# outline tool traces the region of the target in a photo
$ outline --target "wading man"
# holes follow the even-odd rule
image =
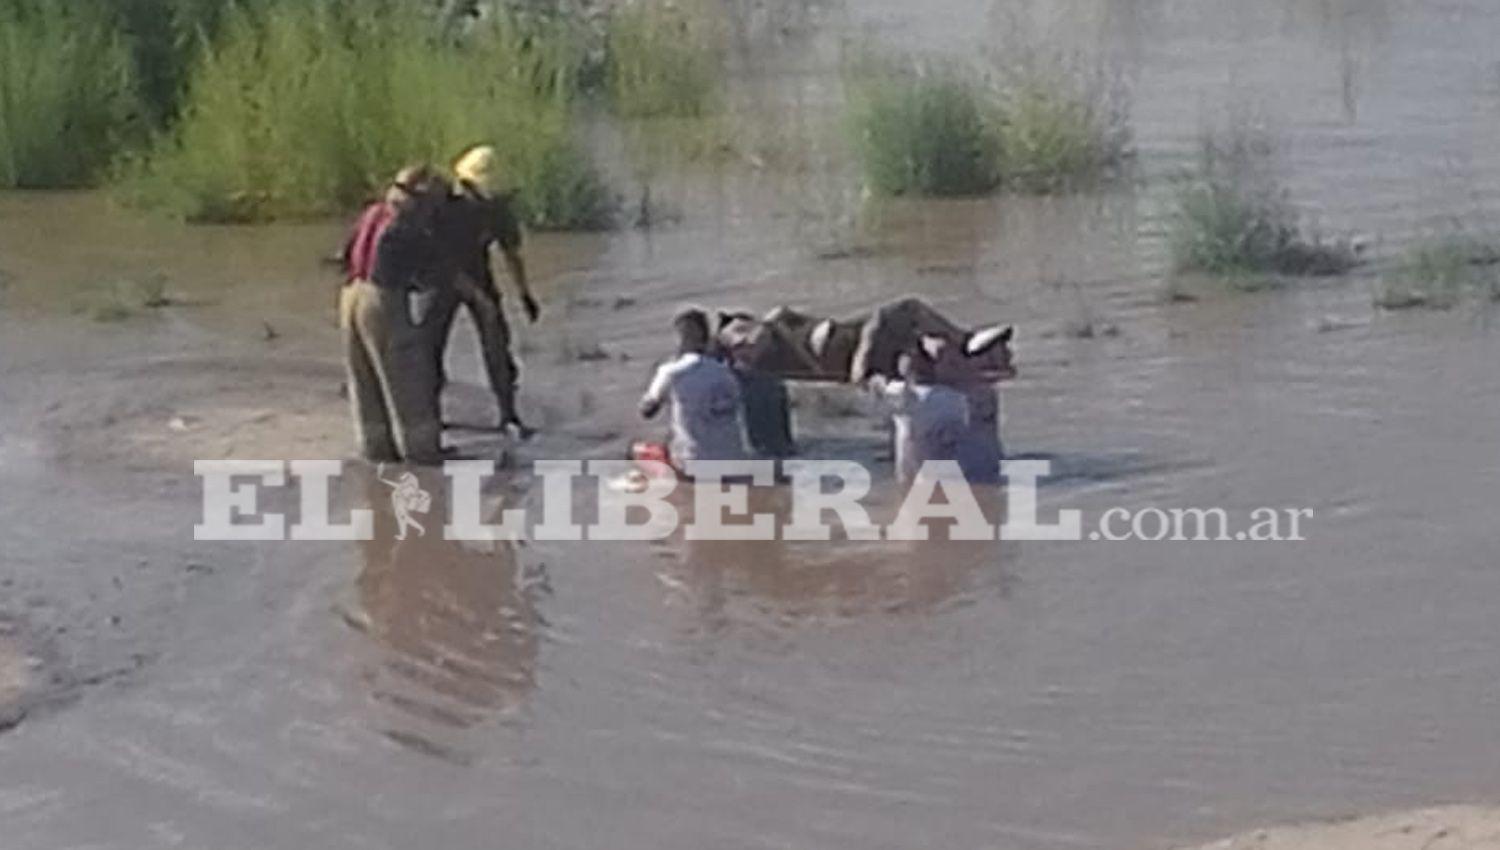
[[[893,425],[895,465],[898,479],[910,483],[927,461],[947,460],[958,461],[970,426],[969,404],[964,394],[954,388],[937,383],[937,362],[944,340],[926,336],[921,342],[897,360],[898,380],[890,380],[878,374],[870,378],[866,385],[890,408]]]
[[[724,461],[745,459],[739,382],[728,365],[708,354],[711,342],[711,334],[707,317],[700,309],[681,312],[672,322],[679,338],[679,355],[659,368],[640,403],[640,412],[645,419],[654,418],[664,405],[671,403],[670,463],[681,471],[691,460]]]
[[[426,328],[442,275],[442,254],[432,229],[433,217],[444,190],[442,182],[425,176],[429,172],[415,168],[403,170],[388,191],[386,200],[392,215],[376,236],[367,276],[352,278],[340,293],[340,320],[356,438],[362,457],[373,462],[396,461],[433,464],[441,460],[435,365]]]
[[[445,379],[443,361],[452,324],[459,306],[467,308],[477,330],[488,381],[498,404],[498,428],[511,430],[524,439],[533,433],[521,420],[516,407],[518,368],[511,351],[510,331],[502,305],[502,296],[490,267],[490,246],[497,246],[528,320],[535,323],[541,310],[529,289],[526,267],[521,252],[523,233],[508,197],[501,192],[495,149],[482,145],[465,152],[454,165],[455,189],[439,209],[436,228],[452,266],[452,284],[442,289],[432,317],[431,337],[440,388]]]

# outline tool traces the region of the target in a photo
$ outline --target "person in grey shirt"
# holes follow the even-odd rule
[[[999,427],[1000,405],[999,389],[994,384],[973,382],[958,385],[954,388],[964,394],[968,407],[968,425],[960,445],[957,459],[967,481],[972,484],[999,484],[1001,480],[1000,466],[1004,456]]]
[[[1015,374],[1008,343],[1014,336],[1009,328],[998,331],[994,329],[982,332],[966,344],[990,349],[999,355],[988,362],[977,361],[952,343],[939,346],[935,356],[935,380],[956,390],[965,396],[968,407],[968,423],[959,447],[957,461],[969,484],[999,484],[1001,480],[1000,466],[1004,455],[1000,434],[1000,392],[997,381]],[[986,334],[995,334],[995,340],[986,339]]]
[[[738,380],[728,365],[708,355],[711,339],[708,319],[704,311],[693,309],[678,314],[673,323],[679,338],[679,356],[659,367],[640,403],[640,413],[646,419],[654,418],[670,401],[671,413],[669,451],[672,464],[680,471],[692,460],[741,460],[746,458],[741,417],[742,407]]]
[[[899,380],[888,380],[878,374],[870,378],[867,385],[890,408],[894,430],[896,472],[899,479],[907,483],[915,478],[925,462],[939,460],[957,461],[969,426],[969,403],[964,394],[957,389],[936,383],[935,357],[926,348],[927,337],[923,345],[915,346],[898,360]]]

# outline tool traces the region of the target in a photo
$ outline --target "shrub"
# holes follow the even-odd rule
[[[1129,135],[1123,103],[1098,81],[1060,69],[1054,72],[1024,72],[1011,75],[1009,81],[1001,86],[998,130],[999,171],[1005,185],[1018,190],[1043,193],[1063,190],[1091,180],[1122,163],[1128,152]]]
[[[521,4],[510,6],[473,22],[449,39],[459,47],[476,45],[488,54],[494,65],[493,71],[509,82],[531,90],[541,97],[567,101],[596,84],[600,72],[600,33],[580,9],[551,0],[545,4]]]
[[[1296,238],[1294,220],[1285,204],[1275,197],[1257,197],[1232,184],[1214,180],[1194,181],[1179,192],[1173,221],[1172,247],[1177,269],[1223,275],[1244,272],[1274,271],[1278,266],[1280,253]]]
[[[868,188],[877,193],[889,195],[911,194],[943,196],[978,195],[992,190],[999,184],[998,151],[988,99],[976,84],[952,69],[929,67],[908,72],[879,69],[864,72],[852,80],[850,127]]]
[[[129,136],[138,111],[128,51],[96,6],[73,7],[63,3],[0,0],[0,187],[72,187],[92,184]]]
[[[1273,150],[1269,137],[1241,125],[1222,136],[1207,133],[1202,140],[1197,171],[1189,176],[1178,191],[1170,225],[1170,243],[1176,270],[1228,276],[1247,274],[1321,275],[1340,274],[1352,268],[1358,259],[1349,245],[1321,241],[1306,233],[1299,225],[1297,214],[1271,169]]]
[[[1060,70],[1014,70],[987,81],[958,65],[926,63],[896,63],[866,56],[845,69],[852,107],[850,127],[868,187],[879,194],[978,195],[1003,187],[1026,192],[1060,192],[1102,175],[1125,158],[1129,141],[1123,109],[1104,89],[1083,76]]]
[[[136,317],[146,311],[172,306],[176,302],[167,294],[165,277],[154,276],[143,279],[118,279],[102,281],[83,288],[77,293],[73,309],[74,313],[86,315],[97,322],[117,322]]]
[[[1500,275],[1496,272],[1500,261],[1500,246],[1462,233],[1452,233],[1423,240],[1412,247],[1394,269],[1381,277],[1376,289],[1374,301],[1377,307],[1394,310],[1419,307],[1445,309],[1455,306],[1467,295],[1474,294],[1492,300],[1500,296]]]
[[[131,171],[126,188],[131,196],[196,220],[251,221],[338,213],[360,202],[404,163],[419,160],[442,163],[473,143],[493,142],[502,156],[506,175],[530,224],[543,227],[598,227],[608,216],[608,195],[587,156],[576,146],[567,96],[538,82],[542,62],[521,47],[503,21],[486,25],[453,48],[439,45],[433,19],[408,7],[384,8],[377,15],[362,2],[339,6],[283,1],[258,12],[232,11],[219,41],[203,55],[192,76],[181,120]]]
[[[717,107],[723,77],[716,23],[702,0],[636,0],[617,6],[609,15],[605,36],[607,91],[615,114],[631,118],[696,118],[712,113]]]
[[[149,121],[155,127],[162,127],[176,116],[190,73],[202,47],[213,40],[229,10],[237,5],[243,6],[263,0],[70,0],[102,8],[112,22],[126,38],[144,110]]]
[[[517,195],[521,208],[532,226],[544,229],[603,230],[613,227],[618,219],[619,204],[587,157],[577,147],[570,145],[554,145],[542,151],[540,160],[530,164],[531,177],[524,180]]]

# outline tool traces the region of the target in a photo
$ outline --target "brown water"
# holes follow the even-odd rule
[[[8,281],[0,325],[0,675],[0,745],[0,812],[5,850],[168,847],[1162,847],[1275,820],[1500,796],[1500,582],[1493,535],[1500,466],[1500,345],[1488,307],[1390,315],[1371,309],[1372,276],[1410,240],[1454,215],[1485,228],[1500,209],[1500,8],[1478,1],[1034,3],[1067,33],[1121,61],[1133,91],[1143,185],[1074,198],[895,204],[863,212],[827,126],[837,94],[831,44],[852,31],[952,50],[1004,41],[1011,10],[963,0],[918,4],[868,0],[809,15],[812,37],[748,18],[736,102],[757,118],[741,136],[765,168],[738,162],[653,180],[653,198],[683,221],[648,233],[538,237],[531,248],[549,315],[522,335],[526,402],[546,429],[521,459],[618,455],[648,363],[665,353],[664,317],[684,302],[764,308],[784,302],[844,314],[911,292],[965,317],[1016,321],[1022,378],[1005,392],[1007,447],[1056,462],[1043,508],[1311,506],[1310,541],[1296,544],[1047,544],[872,546],[541,544],[483,551],[427,539],[366,545],[196,543],[195,457],[340,457],[348,450],[327,276],[313,261],[339,235],[336,225],[195,229],[139,219],[90,194],[0,196],[0,265]],[[1289,191],[1329,229],[1376,236],[1373,271],[1251,295],[1207,287],[1193,304],[1165,299],[1164,181],[1229,102],[1249,104],[1279,130]],[[810,397],[798,415],[809,453],[874,458],[880,423]],[[100,282],[161,276],[179,306],[96,323]],[[484,394],[470,382],[451,393],[455,418],[483,417]],[[460,375],[480,374],[466,330],[452,359]],[[352,475],[340,500],[381,503]],[[577,362],[596,342],[612,359]],[[1085,322],[1120,333],[1078,338]]]

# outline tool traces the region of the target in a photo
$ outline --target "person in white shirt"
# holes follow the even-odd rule
[[[969,404],[965,394],[952,387],[936,383],[935,356],[928,348],[941,342],[925,337],[922,343],[901,356],[898,361],[899,380],[888,380],[879,374],[870,378],[867,385],[890,409],[893,421],[896,472],[900,481],[911,482],[928,460],[958,460],[969,426]]]
[[[687,463],[696,460],[716,461],[746,459],[741,416],[742,405],[738,380],[728,365],[708,355],[711,339],[708,318],[703,311],[694,309],[682,312],[672,321],[679,338],[679,356],[659,367],[640,403],[640,414],[647,419],[654,418],[669,402],[671,407],[669,451],[672,465],[682,471]]]

